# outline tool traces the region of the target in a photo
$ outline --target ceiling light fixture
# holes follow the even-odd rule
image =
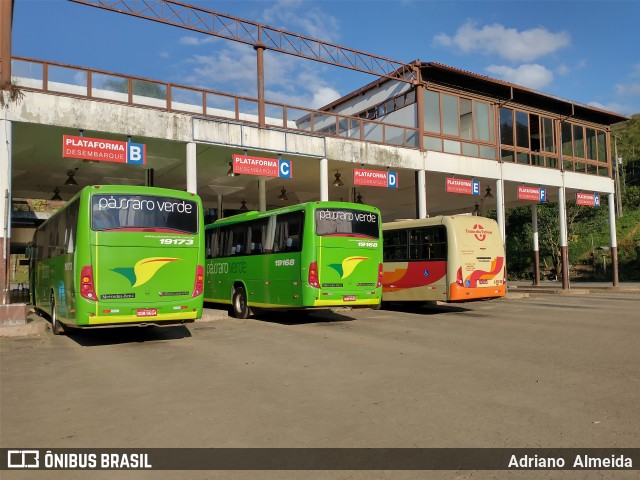
[[[480,211],[480,207],[478,203],[476,202],[474,206],[474,209],[472,213],[473,216],[479,216],[481,212]]]
[[[359,192],[356,199],[356,202],[354,203],[363,204],[363,198],[361,194]]]
[[[75,180],[74,175],[76,174],[77,168],[74,170],[68,170],[67,173],[68,177],[64,183],[64,185],[78,185],[77,181]]]
[[[61,196],[60,195],[60,191],[57,186],[56,186],[53,191],[54,193],[53,197],[50,199],[53,201],[61,201],[63,200]]]
[[[227,175],[227,176],[232,177],[239,175],[235,173],[233,169],[233,162],[229,162],[230,169],[228,170]]]
[[[491,187],[489,186],[486,187],[486,192],[484,196],[484,198],[494,198],[494,197],[491,192]]]
[[[286,189],[283,187],[281,190],[281,194],[278,198],[279,200],[284,201],[288,200],[288,198],[286,194]]]
[[[248,207],[246,206],[246,202],[244,198],[243,198],[241,202],[241,205],[240,210],[243,211],[248,211]]]
[[[340,179],[341,175],[339,172],[339,170],[336,170],[335,177],[335,178],[332,184],[335,187],[342,187],[344,184],[344,182]]]

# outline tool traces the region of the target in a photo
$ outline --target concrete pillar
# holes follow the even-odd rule
[[[562,269],[562,286],[563,290],[569,289],[569,270],[568,247],[568,238],[566,212],[566,194],[564,184],[559,189],[559,196],[558,200],[559,214],[560,244]]]
[[[12,122],[5,119],[0,119],[0,162],[0,305],[10,304],[9,292],[10,268],[9,262],[10,258],[10,249],[11,227],[10,223],[11,217],[11,170],[12,148]]]
[[[187,181],[186,190],[191,193],[197,194],[197,176],[196,153],[196,143],[194,142],[187,143],[186,158],[186,179]]]
[[[325,157],[320,160],[320,201],[329,201],[328,186],[329,182],[328,177],[328,161]]]
[[[418,218],[422,219],[427,217],[426,187],[426,173],[424,169],[416,171],[417,180],[416,184],[418,205]]]
[[[533,204],[531,207],[532,221],[533,252],[533,285],[539,285],[540,281],[540,270],[539,247],[538,218],[537,209],[537,205]]]
[[[497,219],[504,247],[506,251],[506,218],[504,205],[505,205],[504,199],[503,182],[502,178],[496,180],[496,203]]]
[[[615,195],[612,193],[608,195],[609,216],[610,236],[610,241],[612,265],[612,282],[613,286],[618,286],[618,259],[617,246],[616,223],[616,206],[615,204],[616,200]]]
[[[261,178],[262,179],[259,179],[258,189],[259,197],[259,211],[262,212],[266,211],[266,180]]]
[[[218,194],[217,197],[217,219],[223,218],[223,195]]]

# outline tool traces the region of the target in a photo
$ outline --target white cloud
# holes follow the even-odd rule
[[[476,28],[476,23],[469,21],[457,30],[456,34],[452,37],[443,33],[434,36],[434,43],[447,47],[455,47],[465,53],[480,52],[486,54],[496,54],[512,62],[529,62],[541,57],[555,52],[570,45],[571,40],[569,34],[565,32],[553,33],[542,27],[539,27],[521,31],[498,24],[486,25],[480,28]]]
[[[487,71],[501,79],[522,86],[538,90],[548,85],[552,82],[554,77],[552,72],[542,65],[536,64],[526,64],[515,67],[492,65],[486,68]]]
[[[274,5],[264,11],[264,22],[272,26],[315,38],[335,43],[339,38],[339,23],[337,18],[324,12],[316,7],[311,7],[309,2],[304,2],[300,0],[278,0]],[[286,24],[286,28],[282,26]]]
[[[564,64],[559,65],[556,70],[559,75],[564,76],[570,73],[571,69],[566,65]]]
[[[210,35],[204,35],[202,36],[184,36],[179,39],[179,43],[183,45],[198,46],[212,43],[217,41],[217,37]]]
[[[640,83],[628,83],[626,84],[616,84],[615,87],[616,94],[621,95],[627,96],[631,96],[640,95]]]
[[[326,76],[328,67],[320,63],[301,59],[291,55],[283,54],[267,49],[264,56],[265,82],[265,97],[270,101],[310,108],[316,108],[327,104],[340,97],[339,93],[330,83],[330,77]],[[203,54],[203,49],[198,50],[198,55],[191,56],[185,62],[190,72],[182,79],[209,89],[255,98],[257,97],[257,72],[256,53],[251,46],[235,42],[219,42],[211,53]],[[336,41],[338,37],[339,25],[336,18],[302,0],[279,0],[267,4],[260,22],[278,28],[327,41]],[[180,44],[188,47],[203,46],[216,41],[216,37],[189,35],[180,38]]]
[[[630,104],[626,104],[617,102],[612,102],[604,104],[599,102],[588,102],[589,106],[616,113],[624,115],[631,115],[635,114],[640,113],[637,108]]]
[[[264,57],[265,96],[268,100],[297,106],[316,108],[327,104],[340,97],[340,93],[323,79],[323,73],[327,67],[318,63],[306,61],[293,56],[267,51]],[[249,46],[233,42],[228,48],[215,51],[211,56],[195,55],[188,60],[193,72],[187,77],[191,83],[215,90],[257,98],[257,73],[256,52]]]

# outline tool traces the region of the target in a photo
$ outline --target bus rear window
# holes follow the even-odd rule
[[[194,234],[198,232],[198,207],[195,201],[169,197],[138,195],[113,194],[115,195],[92,195],[92,229],[96,231],[115,230],[152,231],[170,231],[181,233]]]
[[[334,235],[357,236],[377,239],[379,236],[379,215],[372,212],[349,209],[340,209],[329,208],[316,210],[315,214],[316,228],[316,234],[321,236],[326,235]]]

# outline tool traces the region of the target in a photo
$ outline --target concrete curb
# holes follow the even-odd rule
[[[15,337],[33,335],[38,335],[47,332],[50,328],[49,323],[44,319],[35,315],[30,315],[27,319],[26,323],[20,324],[8,324],[0,325],[0,337]]]
[[[561,289],[539,288],[534,287],[530,288],[523,288],[521,287],[517,289],[518,293],[523,293],[543,295],[583,295],[591,293],[591,290],[587,289],[571,289],[565,290]]]

